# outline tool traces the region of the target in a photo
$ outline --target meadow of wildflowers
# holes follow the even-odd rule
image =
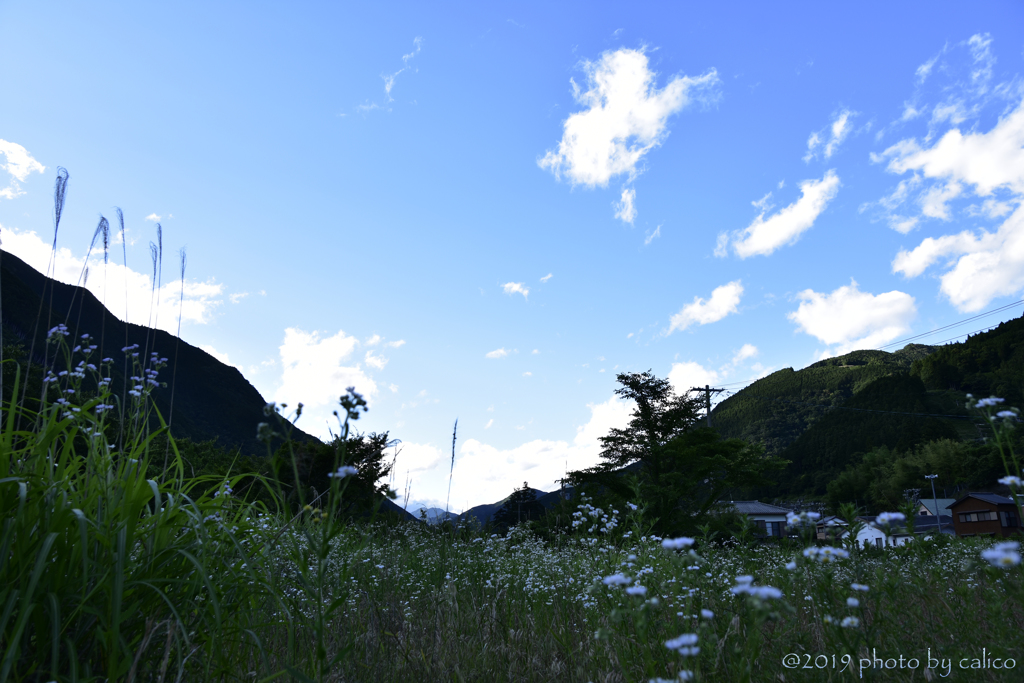
[[[164,427],[148,398],[166,361],[158,353],[138,355],[126,404],[110,394],[108,363],[96,358],[89,337],[71,341],[59,325],[48,339],[56,358],[39,413],[5,405],[0,440],[0,683],[8,681],[620,681],[1021,680],[1024,654],[1024,571],[1017,542],[941,537],[881,550],[816,544],[810,514],[789,519],[796,536],[774,544],[696,537],[661,538],[652,534],[643,499],[607,511],[581,497],[570,529],[543,537],[528,526],[513,527],[505,536],[451,524],[343,522],[338,512],[354,469],[339,450],[327,493],[295,505],[277,482],[262,480],[273,504],[240,499],[234,492],[245,472],[217,479],[188,477],[171,439],[170,466],[161,478],[146,478],[149,461],[166,457],[150,446]],[[342,398],[342,432],[366,405],[352,390]],[[289,423],[276,407],[268,407],[263,434],[286,434]],[[116,415],[121,428],[118,440],[109,437],[109,420]],[[1007,453],[1008,471],[1018,463]]]

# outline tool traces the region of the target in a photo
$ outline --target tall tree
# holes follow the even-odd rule
[[[698,427],[702,403],[699,397],[677,396],[668,380],[657,378],[649,371],[642,373],[621,373],[616,377],[621,386],[615,394],[636,404],[630,421],[624,429],[614,428],[602,439],[601,463],[589,469],[569,473],[570,482],[599,496],[622,502],[640,497],[657,520],[657,529],[663,533],[689,529],[730,490],[761,483],[766,472],[783,467],[784,461],[766,457],[761,447],[736,439],[722,439],[715,430]]]
[[[536,492],[524,482],[523,487],[515,491],[505,502],[501,508],[494,514],[492,521],[495,527],[503,531],[519,523],[539,519],[544,513],[544,508],[536,499]]]

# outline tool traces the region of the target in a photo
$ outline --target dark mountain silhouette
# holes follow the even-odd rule
[[[47,325],[66,324],[75,339],[85,332],[92,335],[101,347],[98,358],[114,358],[112,388],[119,397],[124,385],[124,347],[138,343],[140,358],[147,347],[170,360],[157,379],[167,384],[152,393],[156,406],[166,421],[171,415],[170,407],[172,374],[175,382],[172,433],[176,438],[188,438],[195,442],[215,440],[219,446],[254,456],[266,455],[266,445],[256,439],[258,423],[268,421],[262,410],[267,402],[236,368],[224,364],[206,352],[163,331],[123,322],[114,315],[88,290],[49,279],[15,256],[5,251],[2,255],[2,285],[3,341],[8,353],[18,347],[26,355],[32,350],[33,375],[37,388],[41,369],[45,361]],[[14,367],[6,367],[4,374],[5,399],[9,399]],[[314,438],[296,428],[293,437],[298,440],[308,440]],[[177,343],[177,373],[173,369]],[[129,357],[128,374],[133,374]]]

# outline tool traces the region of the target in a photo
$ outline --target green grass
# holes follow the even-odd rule
[[[852,550],[848,558],[824,564],[802,556],[808,540],[777,545],[697,540],[694,552],[667,550],[650,532],[643,508],[598,511],[581,502],[576,532],[542,538],[523,526],[500,538],[462,527],[341,522],[347,478],[334,477],[329,491],[314,503],[259,475],[267,504],[231,494],[247,473],[191,476],[171,439],[168,471],[156,477],[145,474],[166,456],[145,386],[124,406],[103,389],[104,365],[71,351],[56,334],[62,366],[73,371],[52,381],[39,414],[24,412],[17,430],[16,409],[5,405],[0,448],[0,681],[646,681],[691,671],[696,681],[926,680],[927,657],[950,660],[949,681],[1020,681],[1019,670],[960,670],[985,648],[991,657],[1024,659],[1024,566],[991,567],[980,555],[993,541],[942,538],[887,550]],[[885,660],[918,658],[918,667],[881,671],[856,666],[873,655]],[[733,593],[742,574],[754,585],[778,588],[779,598]],[[684,657],[664,644],[684,634],[694,634],[699,651]],[[287,433],[290,422],[271,408],[263,432]],[[123,439],[110,434],[106,416],[123,411]],[[350,392],[340,411],[352,419],[365,406]],[[786,654],[798,656],[798,669],[784,666]],[[621,572],[624,584],[604,580]],[[134,376],[146,376],[141,360]]]

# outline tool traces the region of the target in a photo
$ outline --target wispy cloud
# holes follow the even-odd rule
[[[544,283],[548,282],[553,276],[553,275],[554,274],[550,273],[549,274],[540,278],[540,282]]]
[[[485,358],[492,359],[500,359],[505,357],[509,355],[509,351],[504,348],[500,348],[485,354]]]
[[[620,201],[614,205],[616,210],[615,217],[626,223],[633,224],[636,217],[635,198],[636,194],[635,189],[628,187],[623,187]]]
[[[650,245],[652,241],[660,236],[660,231],[661,225],[658,225],[653,232],[649,231],[645,234],[645,238],[644,242],[645,246]]]
[[[820,153],[826,159],[830,158],[850,133],[852,129],[851,120],[858,114],[848,109],[844,109],[834,114],[829,126],[822,130],[811,133],[808,142],[808,148],[803,160],[808,163]]]
[[[151,213],[150,215],[146,216],[144,220],[154,222],[158,222],[162,220],[161,216],[155,213]]]
[[[403,67],[394,72],[382,74],[381,77],[384,83],[384,89],[385,99],[383,103],[368,101],[356,107],[357,111],[365,113],[381,109],[391,110],[390,105],[395,101],[392,93],[399,75],[407,71],[416,71],[416,69],[410,66],[410,62],[421,52],[423,43],[423,37],[416,37],[413,41],[413,47],[412,51],[402,56]]]
[[[230,300],[232,304],[237,304],[243,299],[249,296],[249,292],[242,292],[240,293],[233,293],[229,295]]]

